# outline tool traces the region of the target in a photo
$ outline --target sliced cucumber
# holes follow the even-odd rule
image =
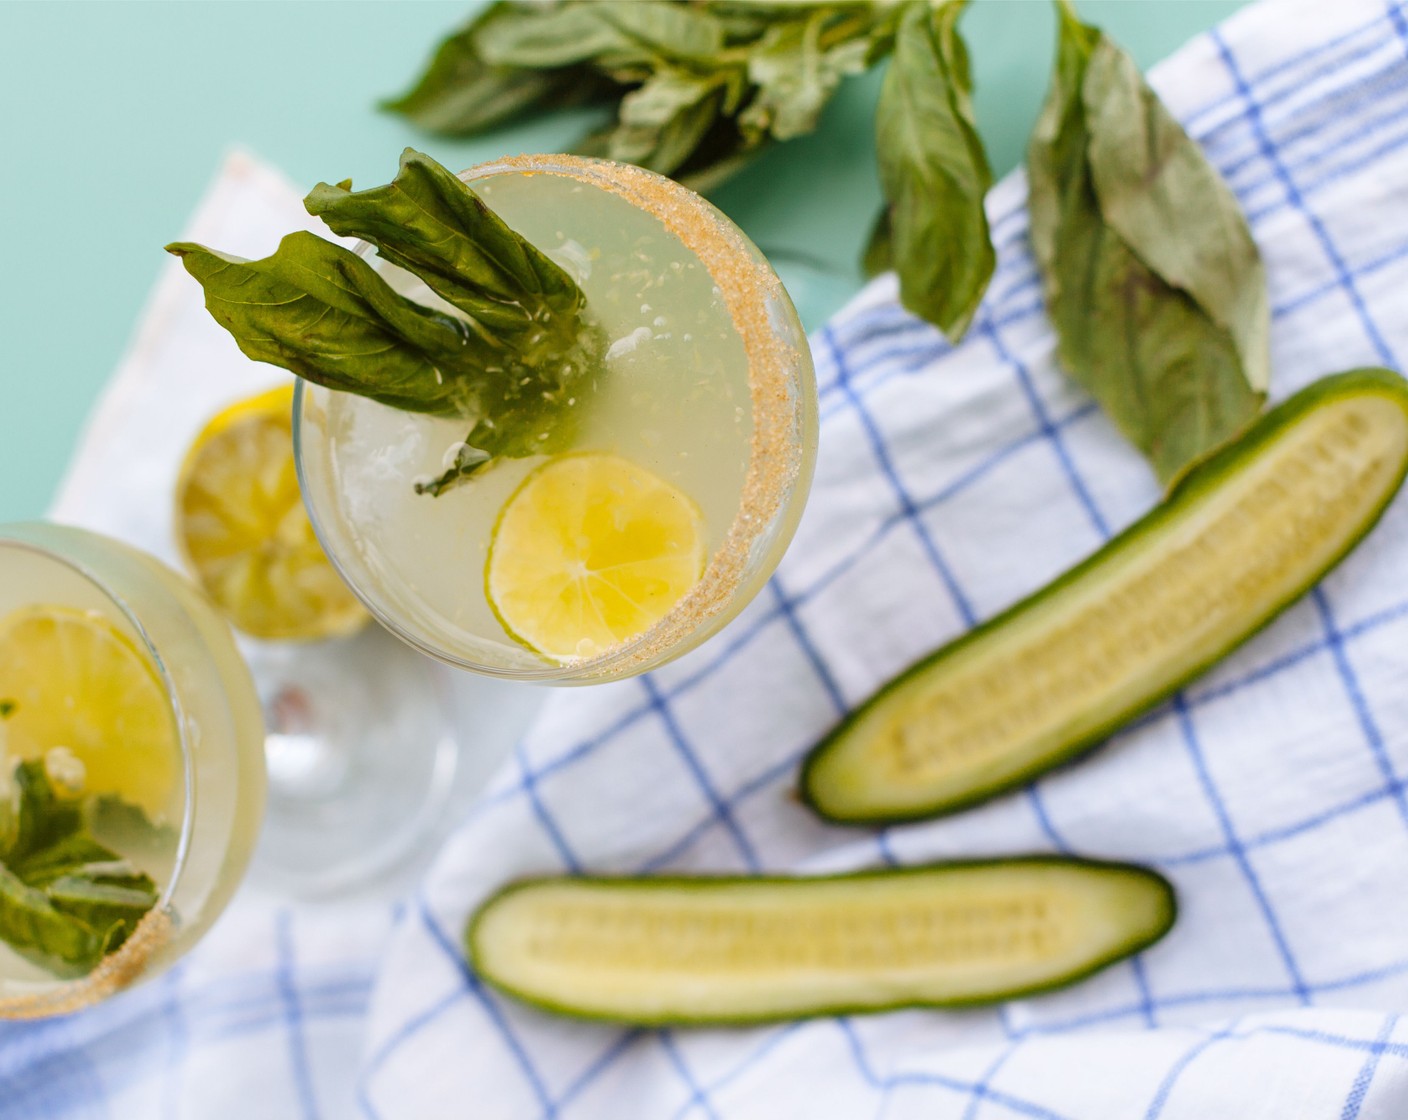
[[[1374,525],[1408,470],[1408,383],[1386,370],[1369,368],[1323,379],[1271,411],[1237,441],[1189,473],[1166,502],[1057,581],[906,670],[857,709],[809,754],[802,771],[801,795],[820,815],[843,823],[891,822],[950,813],[1010,789],[1094,746],[1130,718],[1161,700],[1259,630],[1331,569]]]
[[[541,879],[512,885],[484,904],[465,933],[470,962],[489,983],[521,999],[564,1014],[640,1025],[748,1023],[815,1015],[990,1002],[1065,985],[1156,941],[1172,924],[1176,907],[1170,884],[1152,871],[1128,865],[1035,857],[991,862],[955,863],[818,878]]]

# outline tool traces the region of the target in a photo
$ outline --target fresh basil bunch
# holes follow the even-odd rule
[[[970,325],[996,265],[983,203],[993,178],[972,117],[970,59],[956,25],[969,0],[531,0],[498,0],[444,41],[412,90],[385,105],[425,129],[453,135],[474,135],[524,116],[574,103],[615,104],[614,123],[581,139],[578,152],[636,163],[707,192],[773,144],[811,131],[843,79],[889,59],[877,113],[877,158],[885,203],[864,258],[867,272],[897,271],[902,304],[957,341]],[[1120,49],[1076,17],[1068,0],[1057,0],[1060,39],[1053,84],[1030,147],[1031,235],[1063,366],[1090,391],[1167,483],[1244,427],[1259,410],[1267,385],[1269,316],[1261,261],[1235,199]]]

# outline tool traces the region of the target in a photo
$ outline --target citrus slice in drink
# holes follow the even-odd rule
[[[343,582],[323,552],[304,509],[297,479],[292,438],[292,386],[284,386],[236,403],[215,416],[197,436],[184,461],[177,486],[176,533],[189,567],[200,584],[238,629],[257,638],[309,640],[347,634],[360,628],[369,616]]]
[[[535,651],[560,661],[593,656],[641,634],[667,614],[701,578],[705,560],[703,515],[691,498],[650,471],[622,457],[605,453],[580,453],[556,457],[529,475],[504,505],[494,529],[486,567],[487,598],[508,633]]]
[[[0,731],[9,759],[36,760],[64,751],[65,784],[84,793],[116,795],[158,820],[168,811],[180,767],[180,748],[175,718],[160,676],[148,656],[100,615],[64,607],[36,606],[19,610],[0,623],[0,713]]]

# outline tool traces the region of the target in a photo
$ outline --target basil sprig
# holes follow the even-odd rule
[[[119,948],[160,897],[155,881],[92,836],[87,803],[63,796],[54,789],[41,761],[21,762],[14,770],[9,801],[0,806],[0,938],[22,955],[61,976],[81,975],[91,970],[105,956]]]
[[[570,344],[585,299],[574,281],[541,251],[514,232],[458,178],[428,156],[409,149],[403,153],[397,175],[389,185],[353,192],[348,184],[318,184],[305,198],[305,208],[338,235],[370,241],[382,258],[418,276],[437,294],[463,313],[487,343],[501,347],[529,330],[556,330],[564,335],[562,348]]]
[[[615,123],[579,142],[577,152],[638,164],[702,191],[712,189],[772,145],[810,132],[845,77],[861,73],[890,53],[901,5],[900,0],[818,3],[771,0],[705,0],[700,4],[663,0],[562,0],[554,4],[499,1],[441,43],[432,61],[408,93],[383,105],[429,131],[461,136],[478,134],[533,111],[581,101],[616,103]]]
[[[408,149],[392,184],[354,193],[349,183],[317,185],[304,204],[337,234],[367,239],[384,259],[416,275],[461,315],[432,309],[397,293],[360,255],[308,232],[291,233],[268,258],[250,262],[187,241],[166,246],[203,286],[207,309],[250,358],[281,366],[317,384],[362,395],[401,410],[467,418],[470,426],[454,463],[441,477],[416,488],[436,495],[500,457],[523,457],[565,449],[575,431],[573,388],[605,351],[599,331],[587,319],[584,295],[567,273],[498,218],[469,187],[429,157]]]
[[[1061,363],[1094,397],[1130,441],[1148,457],[1162,482],[1169,483],[1247,425],[1261,408],[1269,377],[1269,313],[1263,264],[1235,198],[1203,155],[1144,82],[1130,58],[1098,30],[1078,21],[1067,0],[1058,0],[1060,29],[1056,72],[1029,149],[1031,243],[1040,269]]]

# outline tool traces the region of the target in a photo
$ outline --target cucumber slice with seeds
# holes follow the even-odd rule
[[[802,798],[823,816],[840,823],[887,823],[951,813],[1013,788],[1095,746],[1128,720],[1160,701],[1239,645],[1310,588],[1372,528],[1408,470],[1408,383],[1388,370],[1366,368],[1323,379],[1272,410],[1235,442],[1190,472],[1165,503],[1049,586],[909,668],[852,713],[804,761],[801,783]]]
[[[983,862],[951,863],[819,878],[540,879],[512,885],[485,903],[465,933],[470,963],[489,984],[535,1005],[575,1016],[641,1025],[753,1023],[815,1015],[985,1003],[1063,986],[1153,943],[1171,926],[1176,909],[1171,886],[1152,870],[1048,856]]]

